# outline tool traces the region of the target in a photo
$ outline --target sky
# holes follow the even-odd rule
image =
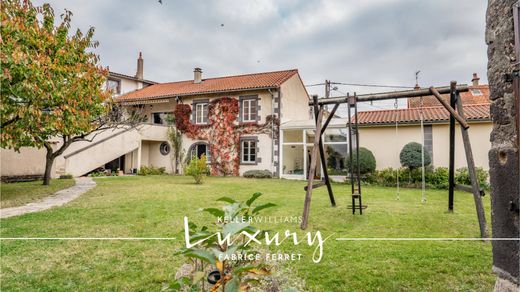
[[[464,0],[331,0],[327,1],[307,0],[255,0],[187,1],[161,0],[132,0],[118,1],[96,0],[85,1],[65,0],[32,1],[35,5],[49,2],[59,16],[65,8],[73,12],[72,26],[85,31],[91,26],[95,27],[94,39],[101,43],[95,52],[100,55],[102,64],[119,73],[134,75],[136,70],[136,58],[141,50],[144,60],[144,77],[149,80],[164,82],[193,79],[193,68],[202,67],[204,78],[297,68],[305,84],[321,83],[327,79],[335,82],[411,86],[415,86],[415,72],[419,70],[419,85],[423,87],[448,85],[451,79],[462,83],[470,83],[472,73],[478,73],[482,83],[486,83],[487,50],[484,39],[486,1]],[[396,90],[388,89],[339,85],[333,96],[348,92],[363,93]],[[309,93],[323,95],[323,86],[308,87]]]

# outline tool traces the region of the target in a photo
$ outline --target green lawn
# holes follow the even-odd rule
[[[38,213],[1,220],[1,237],[176,237],[175,241],[1,241],[1,291],[14,290],[153,290],[160,290],[163,282],[171,281],[185,258],[172,255],[176,249],[184,244],[182,220],[185,215],[198,224],[209,223],[210,215],[196,211],[200,208],[221,206],[214,200],[222,196],[245,199],[258,190],[264,194],[258,202],[273,202],[278,206],[264,211],[263,216],[301,216],[304,194],[302,181],[244,179],[240,178],[208,178],[204,185],[195,185],[189,177],[156,176],[152,177],[120,177],[96,179],[97,187],[65,206]],[[409,189],[402,191],[398,202],[393,188],[368,187],[364,188],[364,202],[369,206],[364,215],[354,215],[345,207],[349,202],[348,185],[334,184],[338,207],[330,207],[325,187],[314,191],[308,231],[319,231],[326,236],[333,235],[325,244],[324,257],[318,265],[311,261],[314,247],[283,245],[280,250],[302,252],[302,261],[286,263],[297,272],[293,276],[305,279],[307,289],[313,291],[383,291],[408,290],[433,291],[474,290],[489,291],[493,289],[494,277],[491,271],[491,244],[477,241],[336,241],[337,237],[479,237],[479,231],[471,194],[457,192],[455,198],[455,213],[447,213],[447,191],[428,191],[428,203],[422,206],[420,191]],[[297,230],[299,225],[286,223],[258,226],[278,231]],[[489,215],[489,197],[485,197],[486,209]]]
[[[42,181],[23,182],[15,183],[4,183],[0,184],[0,208],[5,208],[23,205],[43,198],[47,196],[51,195],[60,190],[73,186],[75,183],[73,179],[52,179],[50,185],[46,186],[42,185]]]

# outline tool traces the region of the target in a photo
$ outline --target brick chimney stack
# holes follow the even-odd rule
[[[479,81],[480,79],[477,74],[478,73],[473,73],[473,75],[472,82],[473,86],[477,86],[479,85]]]
[[[194,83],[196,83],[197,84],[202,82],[202,69],[197,67],[198,68],[194,68]]]
[[[137,69],[135,77],[138,79],[143,79],[144,74],[143,69],[144,71],[144,62],[142,56],[142,52],[139,52],[139,56],[137,62]]]

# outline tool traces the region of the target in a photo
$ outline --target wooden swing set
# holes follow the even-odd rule
[[[336,97],[329,97],[330,87],[330,82],[326,81],[325,98],[318,99],[317,95],[312,96],[309,106],[313,107],[316,126],[314,141],[314,146],[311,153],[307,185],[303,188],[306,192],[301,225],[301,229],[306,229],[308,224],[311,200],[313,189],[323,186],[327,187],[329,197],[331,205],[335,208],[336,204],[328,174],[322,137],[340,105],[347,104],[348,113],[349,145],[349,177],[351,185],[351,203],[348,207],[354,215],[358,209],[360,216],[368,206],[362,204],[361,177],[359,163],[358,103],[386,100],[394,100],[419,97],[429,96],[433,95],[450,114],[450,124],[449,151],[450,155],[449,168],[449,188],[448,211],[453,212],[453,197],[455,186],[454,174],[455,160],[455,121],[457,121],[460,125],[469,175],[471,180],[471,191],[473,195],[480,229],[481,238],[488,238],[487,234],[485,214],[481,197],[483,193],[479,186],[468,132],[469,126],[466,120],[459,92],[467,92],[469,89],[467,85],[457,85],[457,81],[452,81],[450,86],[380,93],[357,95],[356,94]],[[323,180],[315,181],[316,169],[318,165],[318,158],[321,162]],[[324,123],[324,116],[328,105],[334,105]],[[441,94],[449,94],[451,99],[449,103],[442,98]],[[423,162],[423,203],[425,202],[424,189],[424,159]],[[422,106],[421,102],[421,125],[423,125]],[[398,124],[396,118],[396,133]]]

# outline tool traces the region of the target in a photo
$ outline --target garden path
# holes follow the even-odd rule
[[[0,218],[5,218],[22,215],[28,213],[38,212],[49,209],[53,207],[60,206],[65,204],[75,199],[84,193],[96,186],[96,183],[89,177],[80,177],[75,179],[76,184],[69,188],[56,192],[56,193],[41,200],[27,204],[22,206],[7,208],[0,209]]]

